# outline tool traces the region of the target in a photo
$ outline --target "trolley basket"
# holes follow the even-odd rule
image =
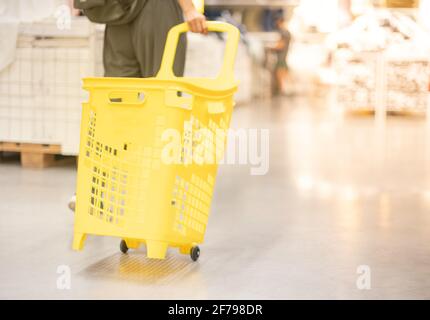
[[[238,84],[234,77],[234,65],[240,33],[234,25],[218,22],[208,22],[209,31],[226,33],[227,37],[223,65],[217,78],[192,78],[176,77],[172,69],[179,37],[183,33],[189,31],[186,23],[178,25],[171,29],[168,35],[160,70],[155,78],[87,78],[83,80],[85,90],[89,91],[89,101],[83,104],[80,152],[78,168],[77,195],[73,246],[74,250],[82,250],[87,235],[109,236],[121,238],[121,251],[125,253],[130,249],[136,249],[143,244],[147,246],[147,257],[164,260],[168,247],[178,248],[182,254],[190,254],[193,261],[198,259],[200,251],[197,245],[203,242],[208,219],[219,160],[223,157],[227,135],[234,106],[234,94],[237,90]]]

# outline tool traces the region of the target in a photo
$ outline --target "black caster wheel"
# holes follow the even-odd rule
[[[190,251],[190,255],[191,259],[195,262],[199,259],[200,255],[200,248],[197,246],[193,247],[192,248]]]
[[[124,254],[126,254],[127,253],[129,249],[127,245],[125,240],[121,240],[120,245],[120,251]]]

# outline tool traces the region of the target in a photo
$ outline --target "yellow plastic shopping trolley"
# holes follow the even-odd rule
[[[171,29],[168,36],[160,70],[155,78],[138,79],[134,78],[84,78],[84,87],[89,93],[89,101],[83,105],[73,248],[82,251],[86,235],[113,236],[122,239],[120,249],[124,253],[145,243],[148,258],[164,259],[168,247],[176,247],[184,254],[189,254],[195,262],[201,253],[197,245],[203,242],[209,214],[219,159],[224,152],[227,134],[234,105],[233,97],[238,85],[234,78],[234,64],[240,35],[238,29],[232,25],[219,22],[208,22],[209,31],[226,33],[227,37],[225,53],[222,68],[217,78],[179,78],[174,76],[172,67],[180,34],[188,31],[187,23],[181,24]]]

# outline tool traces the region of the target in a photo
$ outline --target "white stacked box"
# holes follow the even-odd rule
[[[237,78],[240,82],[238,91],[235,97],[236,103],[247,103],[251,101],[253,96],[253,90],[252,92],[253,84],[253,63],[246,46],[244,44],[240,43],[238,50],[237,58],[235,68],[235,74]]]
[[[260,99],[270,99],[272,96],[273,79],[273,75],[271,71],[263,65],[257,61],[253,60],[251,68],[252,75],[250,87],[251,95],[253,98]]]
[[[102,54],[95,51],[93,26],[85,19],[78,19],[73,21],[71,30],[58,30],[54,21],[47,21],[22,26],[18,42],[16,57],[15,61],[7,68],[0,73],[0,141],[48,144],[60,144],[64,155],[77,155],[79,148],[79,140],[81,105],[85,98],[85,93],[81,87],[81,78],[95,75],[95,56]]]
[[[430,61],[427,59],[404,58],[400,59],[394,59],[384,54],[384,52],[375,52],[373,53],[365,53],[355,54],[347,59],[343,57],[336,56],[335,63],[338,76],[338,103],[348,110],[374,110],[377,105],[377,100],[379,96],[387,112],[394,112],[426,113],[428,109],[428,102],[430,82]]]
[[[387,109],[390,111],[404,111],[420,113],[425,113],[428,107],[428,103],[430,80],[430,62],[426,59],[420,59],[414,60],[391,60],[387,62]]]
[[[343,64],[342,68],[338,68],[339,82],[339,100],[345,107],[354,109],[362,107],[373,109],[378,107],[388,111],[403,111],[417,113],[422,113],[427,111],[430,70],[429,64],[430,50],[429,34],[416,22],[412,16],[399,12],[383,10],[375,10],[358,17],[350,26],[332,35],[330,42],[336,49],[336,65]],[[350,81],[341,82],[346,76]]]
[[[377,76],[377,54],[369,53],[367,54],[357,54],[347,58],[336,55],[335,64],[337,75],[337,82],[338,86],[337,95],[338,102],[347,110],[353,111],[362,110],[373,110],[376,104]]]
[[[185,76],[194,77],[216,77],[221,69],[222,62],[224,56],[225,42],[220,39],[214,34],[207,36],[189,33],[188,38],[187,56],[186,61]],[[245,103],[250,101],[252,97],[252,62],[247,50],[246,46],[241,43],[239,46],[238,51],[235,68],[235,73],[236,79],[240,81],[239,90],[235,97],[236,103]]]

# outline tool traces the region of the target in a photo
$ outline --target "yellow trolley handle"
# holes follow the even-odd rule
[[[224,57],[223,65],[221,71],[216,79],[221,84],[234,83],[234,67],[240,35],[239,30],[231,24],[220,22],[209,21],[207,24],[209,31],[227,33],[227,40]],[[180,34],[190,31],[187,23],[182,23],[172,28],[169,32],[167,38],[161,66],[156,78],[169,80],[169,79],[173,80],[177,78],[174,74],[172,69]]]

